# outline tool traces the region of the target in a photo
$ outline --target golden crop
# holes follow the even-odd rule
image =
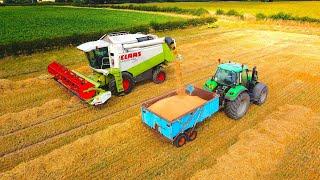
[[[7,178],[88,178],[93,177],[122,179],[131,177],[146,178],[179,178],[202,177],[203,172],[225,175],[224,167],[228,167],[235,177],[239,175],[233,167],[243,165],[250,173],[267,178],[299,178],[316,179],[320,177],[320,173],[316,166],[320,163],[319,140],[319,118],[320,109],[319,84],[320,46],[319,27],[312,27],[306,35],[302,26],[288,26],[284,24],[272,27],[262,24],[256,24],[230,21],[227,26],[224,20],[216,30],[202,27],[169,32],[165,32],[176,38],[179,51],[184,57],[181,67],[183,75],[183,84],[191,83],[201,86],[213,73],[216,67],[218,58],[246,63],[251,67],[256,65],[259,72],[259,78],[269,86],[269,98],[263,106],[252,105],[244,118],[238,121],[234,121],[228,118],[221,112],[206,121],[198,130],[198,138],[180,149],[176,148],[142,125],[140,115],[140,107],[142,102],[150,98],[158,96],[176,88],[176,84],[172,66],[167,67],[168,78],[166,82],[159,85],[148,82],[138,84],[132,93],[126,96],[112,98],[104,105],[98,108],[88,107],[51,79],[45,78],[46,66],[37,66],[37,73],[24,75],[29,66],[22,66],[16,69],[17,76],[2,79],[0,87],[0,178]],[[23,57],[12,57],[4,59],[0,64],[6,66],[12,61],[17,62],[22,59],[30,64],[37,62],[41,59],[46,62],[50,61],[52,53],[46,53]],[[77,52],[70,48],[62,50],[65,55],[57,60],[63,63],[67,60],[69,68],[87,71],[83,61],[70,60]],[[11,73],[3,71],[0,75]],[[251,162],[258,166],[253,167]]]

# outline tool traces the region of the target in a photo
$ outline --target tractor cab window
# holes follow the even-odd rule
[[[219,68],[216,72],[215,76],[213,77],[216,82],[220,84],[227,85],[233,85],[237,84],[238,79],[237,74],[237,73],[232,71],[221,69]]]
[[[104,48],[102,48],[96,49],[86,53],[88,59],[91,67],[95,68],[96,69],[105,69],[110,67],[109,58],[108,48],[106,47]]]

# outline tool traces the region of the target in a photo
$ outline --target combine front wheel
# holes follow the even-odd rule
[[[123,72],[122,75],[122,81],[123,91],[125,94],[129,94],[132,90],[134,86],[135,83],[134,82],[132,75],[126,72]],[[111,77],[111,78],[109,82],[109,92],[110,90],[112,94],[117,95],[121,95],[121,92],[118,92],[116,85],[116,81],[114,77]]]
[[[129,94],[132,90],[134,86],[134,81],[132,75],[126,72],[123,72],[122,75],[122,81],[124,92],[125,94]]]

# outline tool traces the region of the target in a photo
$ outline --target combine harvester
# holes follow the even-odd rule
[[[126,32],[118,32],[102,36],[99,40],[85,43],[77,47],[79,49],[84,52],[89,62],[90,67],[93,71],[93,74],[89,76],[85,76],[76,71],[70,70],[57,62],[52,62],[48,67],[48,72],[53,75],[54,79],[60,83],[83,100],[92,105],[99,105],[104,103],[113,95],[118,95],[127,94],[131,92],[135,84],[140,81],[151,79],[156,83],[161,83],[166,80],[166,75],[163,66],[174,60],[174,56],[172,52],[176,47],[175,40],[169,37],[159,38],[155,35],[138,33],[134,34],[130,34]]]
[[[141,110],[142,112],[142,122],[150,128],[163,136],[174,144],[175,146],[180,147],[184,145],[187,141],[191,141],[195,139],[197,135],[196,126],[201,122],[210,117],[221,109],[223,109],[228,117],[235,119],[240,119],[245,115],[251,102],[261,106],[266,101],[268,93],[268,89],[266,85],[258,81],[258,73],[255,67],[250,71],[246,65],[231,62],[219,64],[215,74],[204,84],[203,89],[197,88],[190,85],[187,87],[184,94],[178,94],[176,90],[160,97],[155,98],[143,103]]]

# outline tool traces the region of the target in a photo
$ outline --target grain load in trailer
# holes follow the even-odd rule
[[[176,147],[180,147],[184,145],[187,141],[191,141],[195,139],[197,135],[195,128],[198,123],[203,122],[207,118],[211,116],[219,110],[219,96],[214,93],[209,92],[193,86],[189,85],[186,89],[186,95],[178,95],[176,91],[171,92],[167,94],[148,101],[142,104],[142,122],[152,129],[156,132],[160,134],[173,143]]]

